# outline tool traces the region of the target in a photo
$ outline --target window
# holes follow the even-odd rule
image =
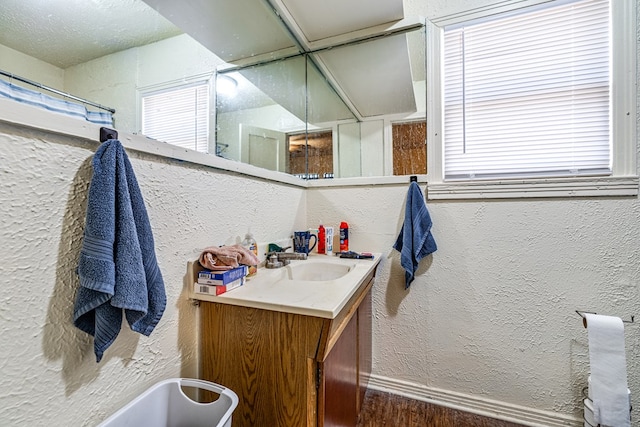
[[[144,93],[142,97],[142,133],[149,137],[182,147],[202,152],[208,152],[209,124],[209,85],[207,81]]]
[[[444,54],[445,179],[512,176],[610,174],[609,91],[609,17],[607,0],[587,0],[445,31]]]
[[[443,104],[427,120],[438,125],[428,133],[437,146],[428,158],[441,159],[442,164],[430,164],[439,176],[430,175],[429,182],[442,183],[442,195],[468,191],[480,197],[550,196],[556,181],[561,195],[634,195],[639,192],[635,160],[635,100],[628,93],[635,95],[635,42],[627,15],[634,9],[633,0],[614,1],[594,0],[568,1],[564,0],[500,14],[490,13],[472,21],[453,23],[435,31],[438,40],[430,55],[441,61],[441,76],[437,70],[431,84]],[[438,197],[438,185],[428,193]],[[511,196],[503,194],[506,189],[515,193]]]

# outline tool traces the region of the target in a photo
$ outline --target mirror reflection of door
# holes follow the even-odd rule
[[[271,170],[285,172],[287,171],[286,136],[284,133],[262,128],[244,125],[240,124],[240,138],[241,158],[243,162],[256,166]]]
[[[323,131],[309,132],[305,139],[305,134],[294,134],[288,135],[288,144],[289,162],[290,168],[289,173],[294,175],[313,178],[325,178],[333,177],[333,136],[331,130]],[[305,145],[308,145],[308,172],[307,169],[307,160],[305,154]]]
[[[426,121],[415,121],[417,122],[399,123],[393,123],[392,128],[393,154],[393,175],[402,175],[423,174],[427,174],[426,139]]]

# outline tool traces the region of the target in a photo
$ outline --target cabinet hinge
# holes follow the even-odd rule
[[[320,387],[320,383],[322,376],[322,368],[320,364],[319,363],[317,368],[316,383],[316,388],[318,391]]]

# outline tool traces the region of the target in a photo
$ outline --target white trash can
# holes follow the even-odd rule
[[[232,414],[238,403],[238,397],[232,390],[211,382],[195,379],[176,378],[163,381],[153,386],[103,422],[98,427],[136,427],[140,426],[159,427],[231,427]],[[218,399],[209,403],[203,403],[195,402],[184,393],[180,386],[192,387],[220,394]]]

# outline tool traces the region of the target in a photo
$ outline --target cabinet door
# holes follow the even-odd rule
[[[319,426],[330,427],[356,426],[358,414],[357,410],[358,388],[358,362],[357,339],[358,329],[357,316],[353,316],[326,358],[321,364],[321,385]]]
[[[201,365],[200,378],[220,384],[233,390],[239,396],[239,403],[233,415],[233,427],[287,427],[314,426],[317,415],[315,369],[309,362],[317,351],[325,320],[308,316],[215,303],[203,302],[200,307],[201,325],[200,331]]]
[[[369,381],[372,369],[372,293],[369,291],[359,306],[357,315],[358,319],[358,385],[359,391],[358,395],[357,410],[358,414],[360,413]]]

